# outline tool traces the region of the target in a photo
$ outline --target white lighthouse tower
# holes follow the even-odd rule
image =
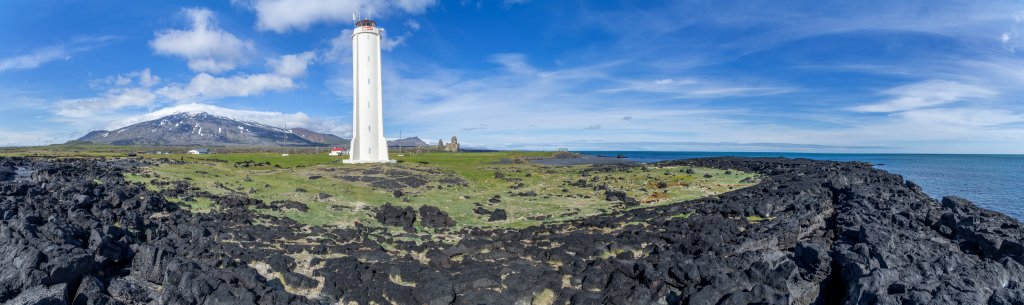
[[[381,29],[377,27],[374,21],[367,19],[356,21],[352,36],[353,65],[353,130],[350,149],[350,158],[344,163],[392,163],[396,161],[389,159],[387,142],[384,136],[382,112],[381,65]]]

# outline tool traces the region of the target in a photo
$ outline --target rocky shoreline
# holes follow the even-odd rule
[[[713,158],[672,161],[663,163],[758,172],[765,177],[758,185],[709,198],[522,229],[465,229],[459,241],[415,243],[384,234],[383,229],[358,225],[354,228],[305,227],[288,219],[253,213],[249,207],[267,204],[240,196],[216,197],[221,210],[194,215],[139,185],[126,182],[121,173],[141,164],[136,160],[0,158],[0,271],[0,304],[336,304],[340,301],[367,304],[840,304],[1024,304],[1024,230],[1018,221],[954,197],[934,201],[911,182],[864,164],[775,158]],[[405,218],[428,215],[441,227],[449,221],[431,208],[396,212]],[[183,182],[175,192],[194,192]],[[607,167],[636,165],[594,165],[595,172]]]

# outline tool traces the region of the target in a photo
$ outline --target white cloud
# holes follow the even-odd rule
[[[141,86],[146,87],[151,87],[155,85],[161,81],[158,76],[152,75],[149,68],[146,68],[138,73],[138,82]]]
[[[137,123],[158,119],[170,115],[183,112],[194,113],[205,112],[211,114],[244,121],[251,121],[275,127],[287,128],[301,127],[320,132],[326,132],[341,136],[349,136],[351,132],[349,125],[341,124],[334,120],[312,117],[302,112],[288,113],[268,111],[245,110],[226,108],[208,104],[194,103],[188,103],[165,108],[151,112],[114,121],[108,125],[106,129],[114,129]]]
[[[11,70],[32,69],[40,66],[45,63],[57,60],[69,58],[68,52],[62,48],[58,47],[48,47],[46,48],[38,49],[28,54],[0,59],[0,72]]]
[[[277,59],[273,59],[269,60],[269,65],[273,67],[275,74],[288,77],[299,77],[305,75],[308,66],[315,56],[315,52],[309,51],[304,53],[284,55]]]
[[[381,0],[377,1],[341,0],[249,0],[242,3],[247,7],[255,11],[257,16],[257,29],[283,33],[295,29],[305,30],[311,25],[317,23],[343,23],[350,22],[353,13],[358,12],[367,17],[371,12],[374,17],[392,14],[398,12],[413,14],[419,14],[425,12],[427,8],[435,4],[437,0]]]
[[[1014,17],[1013,23],[1008,31],[1002,33],[1000,40],[1004,48],[1014,54],[1019,48],[1024,47],[1024,40],[1021,36],[1021,32],[1024,32],[1024,11],[1022,11],[1017,13]]]
[[[390,51],[399,46],[404,45],[409,35],[400,35],[393,38],[386,34],[382,37],[381,44],[381,49],[385,51]]]
[[[1024,115],[1011,111],[1000,109],[958,108],[949,109],[938,108],[936,109],[922,109],[903,112],[898,114],[898,117],[908,121],[920,123],[926,123],[930,125],[949,126],[962,130],[971,130],[975,128],[993,127],[1010,124],[1020,123],[1024,123]]]
[[[405,23],[405,24],[410,30],[414,31],[418,31],[421,27],[420,23],[414,20],[407,20]]]
[[[119,86],[125,86],[130,85],[132,81],[131,80],[130,78],[122,75],[117,75],[112,81],[114,85]]]
[[[642,80],[616,80],[606,88],[597,90],[597,92],[607,94],[636,93],[669,94],[672,98],[679,99],[741,97],[766,96],[784,94],[794,92],[797,88],[775,85],[768,86],[743,83],[736,81],[714,80],[699,80],[691,78],[681,79],[666,78],[652,81]]]
[[[502,1],[504,6],[509,7],[518,4],[524,4],[530,2],[530,0],[504,0]]]
[[[438,2],[435,0],[395,0],[392,4],[393,7],[399,8],[403,11],[415,14],[423,13],[429,7],[433,5]]]
[[[985,99],[997,95],[997,92],[987,88],[952,81],[940,80],[929,80],[893,88],[883,91],[884,95],[892,96],[891,99],[879,103],[857,106],[850,109],[861,112],[895,112],[940,106],[963,101]]]
[[[96,84],[103,84],[111,86],[102,95],[94,97],[62,100],[56,102],[54,112],[60,116],[72,118],[83,118],[93,116],[102,113],[107,113],[125,108],[147,108],[155,105],[158,99],[157,95],[152,92],[150,88],[159,82],[159,78],[151,73],[149,68],[138,71],[108,77],[92,82]]]
[[[190,20],[191,26],[186,30],[180,30],[174,29],[157,32],[155,38],[149,44],[157,54],[179,56],[187,59],[189,68],[194,71],[216,73],[232,70],[246,62],[249,54],[254,49],[251,41],[239,39],[234,35],[219,28],[212,11],[204,8],[186,8],[181,12]]]
[[[10,147],[13,146],[27,146],[51,144],[57,141],[56,140],[55,133],[48,130],[27,130],[23,129],[15,130],[8,130],[0,129],[0,146]]]
[[[88,37],[75,39],[68,43],[40,48],[32,51],[27,54],[20,55],[4,58],[0,58],[0,72],[15,70],[33,69],[50,62],[60,60],[67,60],[77,53],[86,51],[100,46],[114,39],[115,38],[106,35],[101,37]]]
[[[527,61],[525,54],[513,53],[504,53],[502,54],[496,54],[491,56],[490,60],[502,66],[509,71],[518,74],[533,74],[537,72]]]
[[[80,118],[93,116],[99,113],[130,107],[147,107],[153,105],[157,98],[157,96],[148,90],[140,88],[116,88],[108,91],[102,96],[98,97],[64,100],[58,102],[56,106],[56,114],[61,116],[75,118]]]
[[[1004,143],[1019,143],[1024,131],[1021,113],[1008,110],[973,108],[954,109],[922,108],[881,115],[838,113],[826,107],[823,114],[753,109],[745,105],[726,104],[710,106],[700,101],[676,101],[682,90],[645,91],[646,95],[612,95],[592,89],[607,87],[650,86],[656,90],[657,77],[634,81],[611,78],[620,67],[596,66],[544,69],[529,65],[526,56],[505,56],[503,61],[519,68],[509,70],[506,65],[487,71],[464,71],[420,64],[406,69],[399,63],[385,73],[385,112],[393,129],[402,127],[406,134],[432,139],[449,137],[454,129],[465,145],[494,148],[521,149],[553,149],[556,142],[571,149],[665,149],[665,146],[645,146],[628,144],[636,141],[676,143],[682,140],[691,141],[670,147],[677,150],[698,149],[722,149],[724,144],[731,150],[813,151],[932,152],[981,152],[986,146],[972,146],[977,143],[1020,152]],[[731,85],[725,81],[673,77],[673,82],[660,85],[677,86],[698,92],[688,94],[747,96],[754,93],[767,94],[773,90],[751,86]],[[721,143],[715,148],[706,148],[692,143]],[[915,91],[902,88],[885,91],[894,94]],[[512,70],[533,71],[532,77],[525,77]],[[749,143],[784,143],[767,148]],[[573,144],[581,141],[604,141],[593,145]],[[487,128],[466,128],[486,124]]]
[[[454,130],[472,134],[464,140],[475,145],[494,147],[516,143],[521,144],[547,141],[594,138],[623,140],[627,139],[678,140],[678,134],[710,133],[722,130],[749,130],[756,127],[724,118],[737,111],[729,109],[702,109],[696,104],[676,103],[666,106],[648,97],[624,96],[610,96],[593,90],[609,83],[617,84],[617,80],[610,78],[619,67],[599,65],[570,68],[543,69],[530,65],[523,54],[501,54],[492,58],[500,67],[485,71],[461,71],[423,64],[408,68],[411,73],[405,74],[401,62],[385,68],[385,112],[392,124],[391,130],[402,127],[407,134],[428,138],[449,137]],[[487,128],[466,128],[486,124]],[[587,127],[601,132],[586,131]]]
[[[329,50],[323,51],[319,58],[333,61],[346,62],[350,61],[352,42],[352,29],[344,29],[336,36],[331,39],[329,43],[330,47]],[[390,51],[399,46],[405,45],[407,39],[411,37],[413,33],[408,33],[393,37],[386,31],[382,34],[381,45],[382,51]]]
[[[146,68],[142,70],[123,74],[109,76],[105,78],[94,80],[90,82],[90,86],[97,87],[109,86],[124,87],[137,83],[139,86],[147,88],[154,86],[160,82],[160,78],[152,74],[149,68]]]
[[[324,59],[335,61],[346,62],[351,60],[352,35],[353,33],[352,29],[344,29],[336,36],[330,40],[330,49],[320,56]]]
[[[216,77],[206,73],[200,73],[191,79],[187,85],[177,84],[172,84],[158,90],[157,93],[177,101],[193,101],[206,100],[227,97],[240,97],[256,95],[271,91],[282,91],[296,87],[292,79],[286,76],[274,74],[242,74],[229,77]]]

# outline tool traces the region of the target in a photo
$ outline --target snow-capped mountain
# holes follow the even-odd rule
[[[315,146],[320,144],[305,139],[289,130],[248,121],[242,121],[206,113],[179,113],[154,120],[140,123],[110,131],[94,131],[75,141],[119,145],[154,145],[177,146]]]

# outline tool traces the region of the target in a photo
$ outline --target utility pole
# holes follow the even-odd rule
[[[402,141],[401,143],[402,137],[402,131],[400,128],[400,135],[398,141],[399,150],[399,154],[402,154]]]

